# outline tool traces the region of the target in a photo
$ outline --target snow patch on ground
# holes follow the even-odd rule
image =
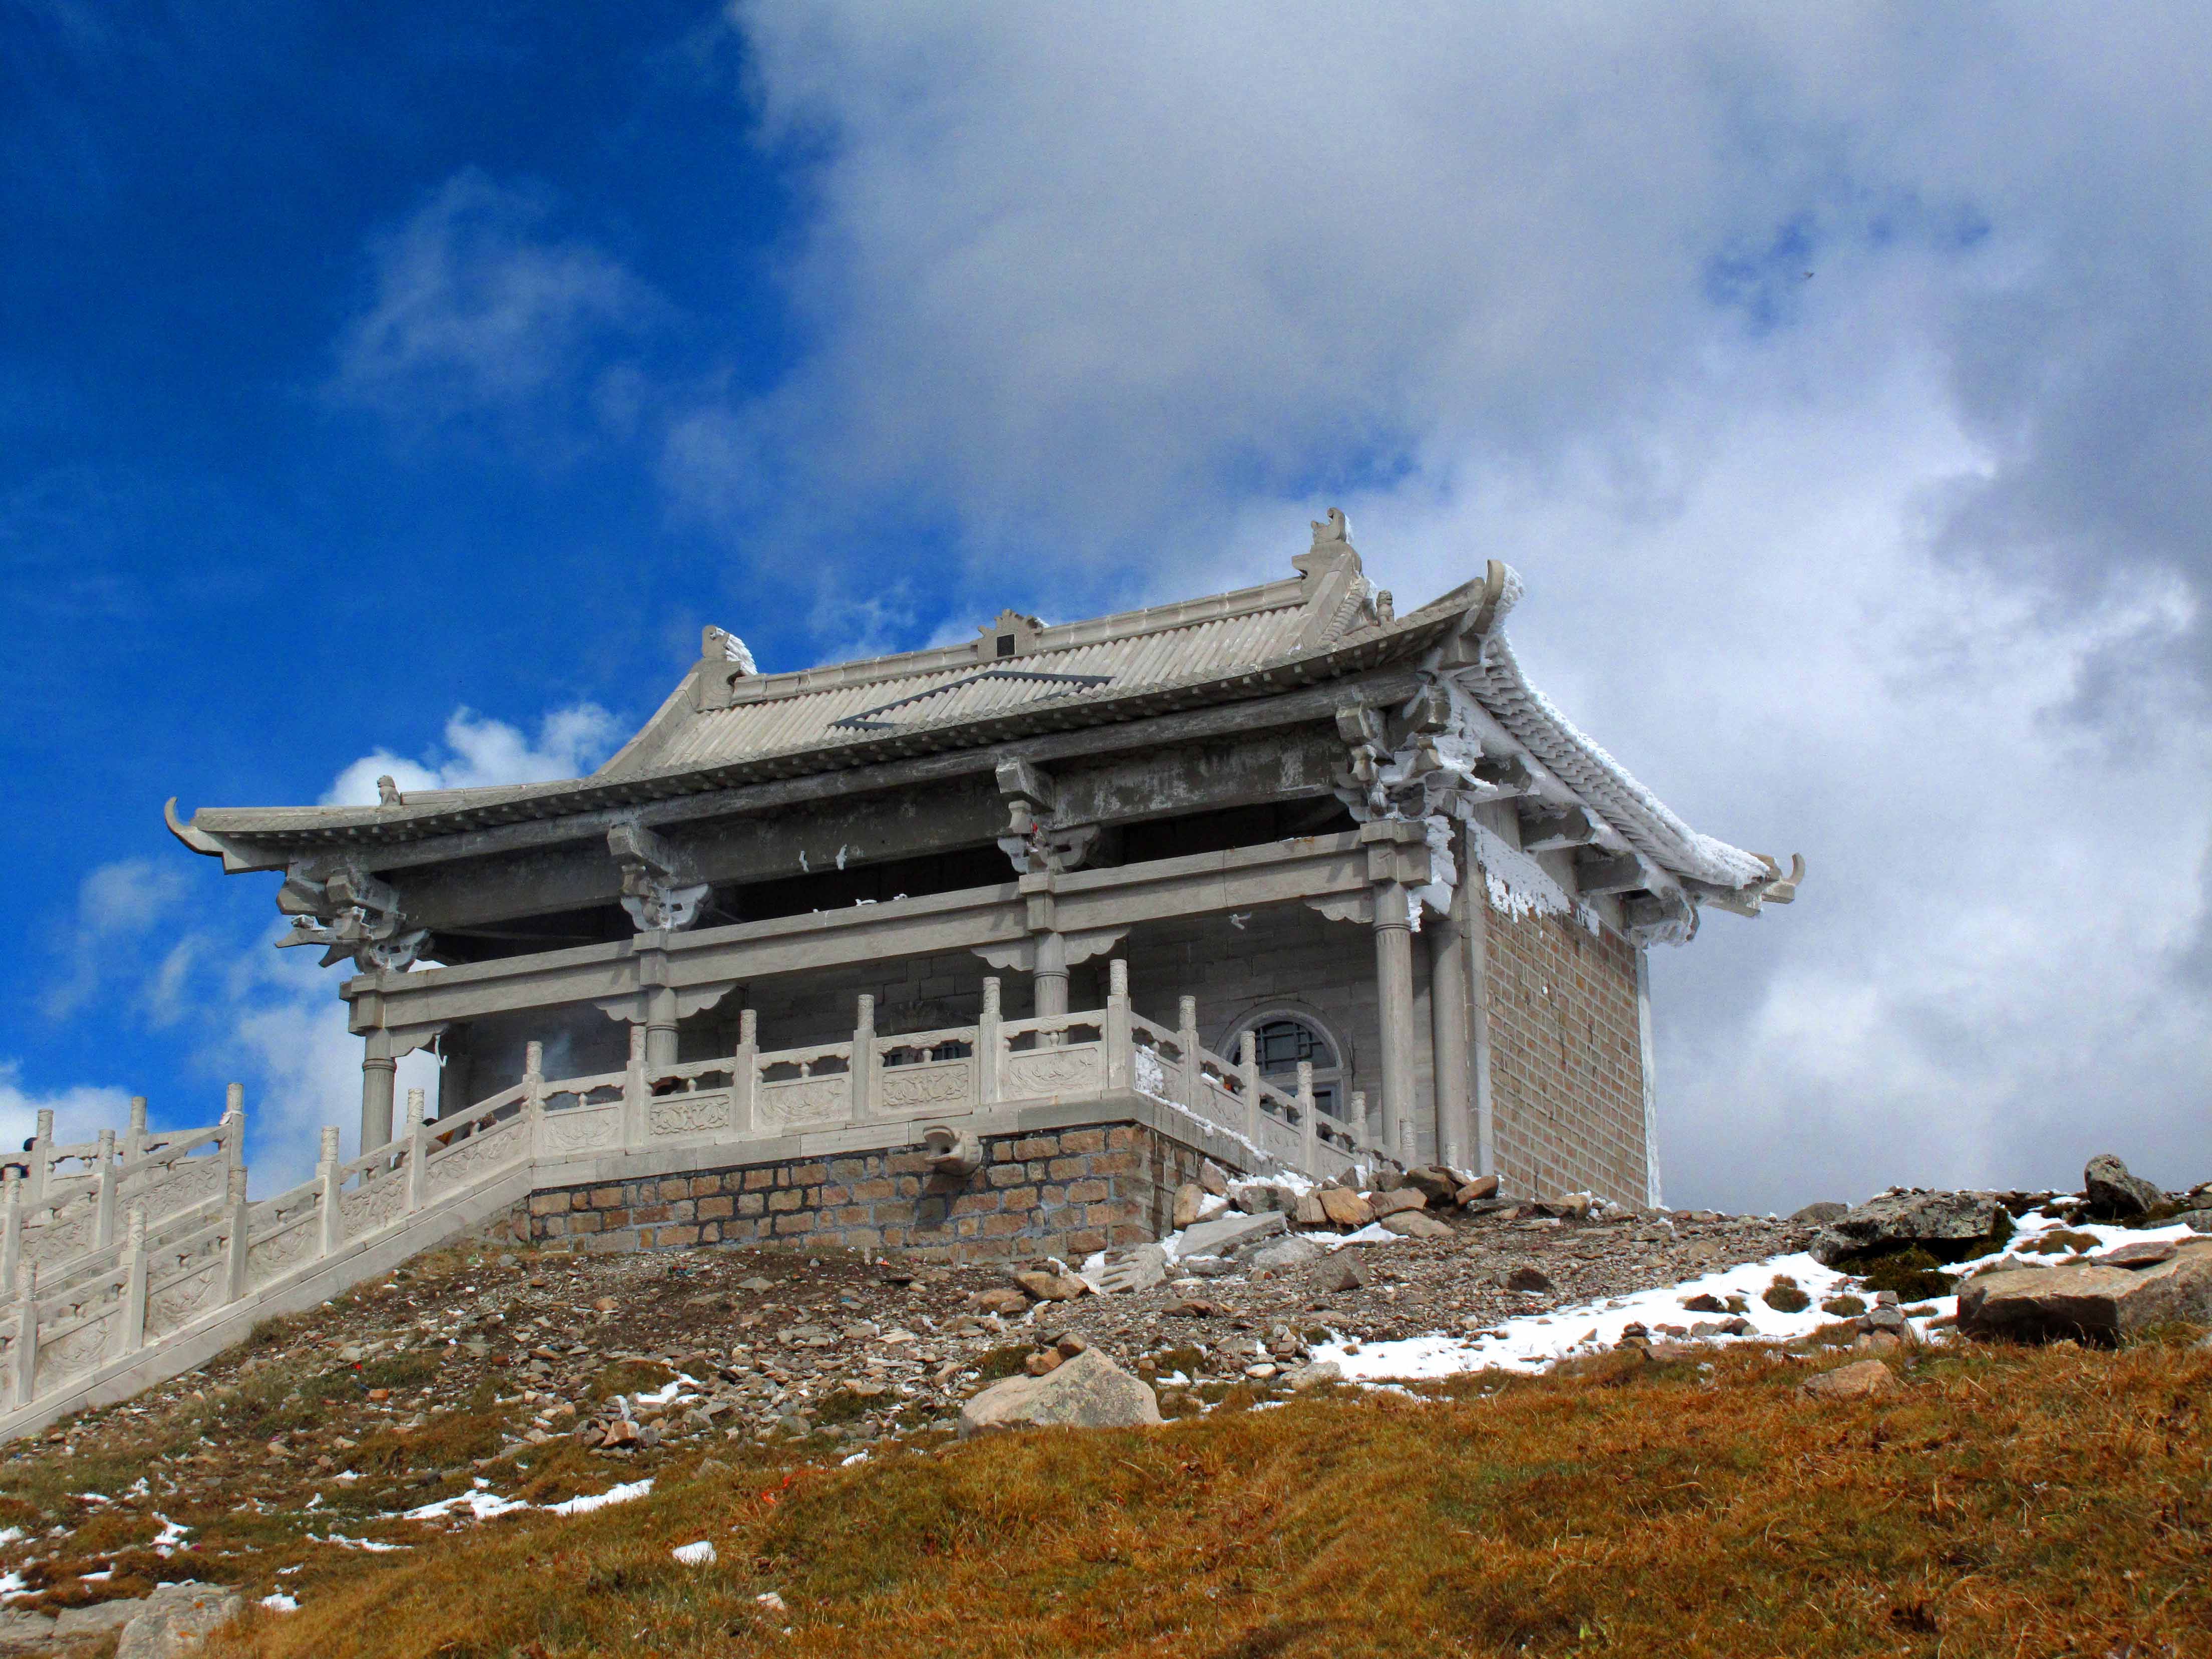
[[[1347,1382],[1432,1379],[1489,1369],[1535,1374],[1565,1358],[1614,1348],[1628,1324],[1641,1323],[1656,1340],[1693,1340],[1718,1346],[1800,1338],[1836,1320],[1819,1305],[1838,1294],[1859,1294],[1871,1304],[1852,1274],[1825,1267],[1808,1254],[1796,1253],[1745,1263],[1632,1295],[1511,1318],[1462,1335],[1442,1334],[1374,1343],[1334,1340],[1313,1347],[1311,1359],[1339,1364]],[[2049,1265],[2069,1257],[2024,1250],[2046,1233],[2062,1230],[2094,1237],[2100,1250],[2124,1243],[2199,1237],[2185,1226],[2131,1228],[2094,1223],[2070,1224],[2041,1210],[2020,1218],[2005,1250],[1963,1266],[1967,1273],[2025,1265]],[[1750,1335],[1709,1334],[1693,1339],[1671,1339],[1661,1325],[1688,1328],[1729,1316],[1688,1310],[1682,1301],[1700,1295],[1746,1299]],[[1921,1312],[1910,1322],[1923,1341],[1941,1338],[1930,1324],[1956,1316],[1956,1297],[1953,1295],[1912,1304]],[[1778,1275],[1792,1279],[1810,1300],[1806,1310],[1792,1315],[1769,1307],[1759,1298]],[[1395,1236],[1371,1226],[1334,1241],[1332,1248],[1355,1243],[1395,1241]]]
[[[618,1485],[602,1493],[579,1497],[546,1506],[550,1512],[564,1516],[588,1513],[610,1505],[634,1501],[647,1495],[653,1488],[653,1480],[649,1477],[641,1480]]]

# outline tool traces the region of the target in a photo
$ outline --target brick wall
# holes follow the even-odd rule
[[[1634,947],[1609,929],[1595,935],[1577,921],[1557,915],[1510,919],[1492,910],[1488,916],[1487,997],[1495,1147],[1501,1182],[1509,1192],[1540,1195],[1584,1189],[1612,1200],[1641,1205],[1646,1195],[1644,1097]]]
[[[964,1179],[933,1176],[920,1152],[906,1150],[778,1163],[550,1189],[537,1193],[490,1228],[499,1237],[608,1252],[726,1243],[849,1249],[958,1262],[1024,1260],[1054,1255],[1073,1263],[1096,1249],[1154,1239],[1167,1231],[1174,1189],[1196,1176],[1200,1154],[1140,1126],[1124,1123],[986,1139],[982,1167]]]

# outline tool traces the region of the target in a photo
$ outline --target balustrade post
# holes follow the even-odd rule
[[[343,1238],[340,1179],[339,1132],[335,1126],[325,1126],[321,1133],[320,1155],[317,1173],[320,1190],[319,1255],[326,1256],[336,1252]]]
[[[98,1141],[94,1232],[94,1245],[103,1248],[113,1244],[117,1177],[115,1156],[117,1141],[115,1130],[107,1127],[100,1131]]]
[[[1238,1052],[1238,1070],[1244,1117],[1243,1130],[1246,1138],[1255,1149],[1261,1146],[1262,1106],[1256,1054],[1256,1033],[1249,1029],[1239,1034]]]
[[[532,1159],[544,1155],[545,1108],[545,1090],[542,1042],[532,1041],[526,1044],[521,1115],[524,1126],[523,1139]],[[632,1027],[632,1058],[635,1062],[640,1041],[637,1028]],[[472,1133],[481,1133],[490,1126],[480,1120]]]
[[[750,1136],[754,1127],[758,1074],[757,1011],[749,1007],[741,1011],[739,1040],[732,1064],[732,1127],[735,1136]]]
[[[248,1205],[246,1170],[241,1165],[234,1165],[228,1172],[227,1192],[229,1226],[226,1253],[227,1285],[226,1303],[238,1301],[246,1292],[250,1243],[250,1209]]]
[[[25,1184],[16,1166],[9,1165],[0,1181],[0,1284],[13,1285],[20,1262]]]
[[[1310,1060],[1300,1060],[1297,1064],[1297,1100],[1300,1120],[1304,1173],[1318,1176],[1318,1127],[1312,1080],[1313,1066]]]
[[[853,1036],[848,1073],[851,1121],[857,1122],[866,1121],[872,1115],[875,1089],[876,1060],[875,1000],[872,994],[861,994],[857,1000],[856,1024]]]
[[[425,1097],[423,1089],[411,1088],[407,1091],[405,1126],[405,1207],[410,1212],[421,1208],[425,1194],[425,1165],[428,1139],[425,1126]],[[528,1137],[534,1151],[538,1137],[534,1129]]]
[[[1127,1089],[1131,1086],[1133,1069],[1132,1031],[1127,963],[1118,957],[1109,962],[1109,986],[1103,1035],[1105,1042],[1106,1086],[1110,1089]]]
[[[16,1291],[15,1329],[11,1347],[10,1405],[19,1407],[29,1404],[33,1397],[38,1351],[38,1325],[34,1265],[26,1262],[20,1264],[13,1281]]]
[[[631,1150],[641,1146],[649,1139],[649,1096],[646,1073],[647,1036],[645,1025],[634,1024],[629,1027],[629,1049],[624,1073],[623,1146]]]
[[[228,1170],[242,1172],[246,1166],[244,1146],[245,1114],[243,1085],[234,1081],[227,1085],[225,1109],[222,1121],[222,1156]]]
[[[146,1215],[143,1206],[132,1206],[127,1217],[125,1242],[120,1261],[124,1281],[120,1288],[118,1327],[112,1340],[111,1357],[120,1357],[137,1351],[143,1346],[147,1297],[148,1265],[146,1245]]]
[[[1182,1053],[1181,1103],[1199,1110],[1205,1098],[1203,1063],[1198,1034],[1195,996],[1182,996],[1178,1002],[1178,1046]]]
[[[28,1188],[25,1200],[27,1206],[34,1210],[43,1205],[50,1170],[54,1117],[52,1109],[40,1109],[36,1115],[35,1131],[27,1161]]]
[[[1000,981],[995,975],[983,977],[976,1052],[979,1105],[987,1106],[995,1103],[1000,1097],[1000,1067],[1002,1046],[1001,1023]]]
[[[133,1160],[143,1154],[147,1140],[148,1101],[145,1096],[132,1096],[130,1102],[127,1132],[123,1144],[123,1156],[126,1161]]]
[[[1356,1147],[1364,1150],[1372,1146],[1372,1138],[1367,1115],[1365,1092],[1354,1091],[1350,1097],[1351,1121]]]

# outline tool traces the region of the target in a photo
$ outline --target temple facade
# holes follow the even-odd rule
[[[337,987],[364,1046],[361,1152],[441,1133],[529,1081],[540,1147],[631,1155],[535,1190],[528,1224],[542,1237],[660,1204],[664,1241],[775,1237],[780,1212],[859,1243],[915,1249],[984,1238],[992,1206],[950,1190],[1024,1136],[1085,1137],[1083,1158],[1146,1145],[1163,1181],[1198,1152],[1333,1173],[1354,1163],[1447,1164],[1530,1196],[1578,1190],[1639,1205],[1659,1200],[1647,951],[1689,940],[1707,906],[1748,915],[1790,898],[1801,872],[1693,831],[1528,684],[1503,630],[1522,584],[1504,564],[1402,616],[1369,579],[1334,511],[1280,581],[1070,624],[1005,611],[972,642],[791,672],[761,673],[736,635],[709,627],[699,658],[642,730],[591,776],[556,783],[401,794],[369,807],[204,808],[172,830],[233,872],[271,872],[296,944],[353,971]],[[1012,1183],[1033,1206],[1000,1230],[1010,1250],[1038,1237],[1034,1209],[1054,1198],[1109,1244],[1158,1222],[1066,1189],[1113,1187],[1115,1168],[1052,1176],[1048,1158]],[[424,1120],[394,1126],[395,1060],[427,1047],[441,1063]],[[780,1212],[773,1196],[828,1159],[851,1166]],[[651,1182],[679,1170],[678,1200]]]

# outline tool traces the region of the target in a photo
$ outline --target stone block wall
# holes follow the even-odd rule
[[[1490,1037],[1494,1142],[1501,1183],[1508,1192],[1540,1196],[1584,1189],[1617,1201],[1642,1205],[1647,1196],[1644,1089],[1634,946],[1608,928],[1595,934],[1573,919],[1554,915],[1512,919],[1492,910],[1487,918],[1488,968],[1485,988]]]
[[[1123,1123],[986,1138],[983,1165],[965,1179],[932,1175],[920,1151],[902,1150],[774,1163],[541,1190],[490,1227],[494,1237],[598,1251],[623,1251],[722,1244],[847,1249],[951,1262],[1024,1261],[1052,1255],[1075,1263],[1094,1250],[1153,1239],[1168,1231],[1174,1190],[1198,1173],[1199,1153],[1139,1125]]]

